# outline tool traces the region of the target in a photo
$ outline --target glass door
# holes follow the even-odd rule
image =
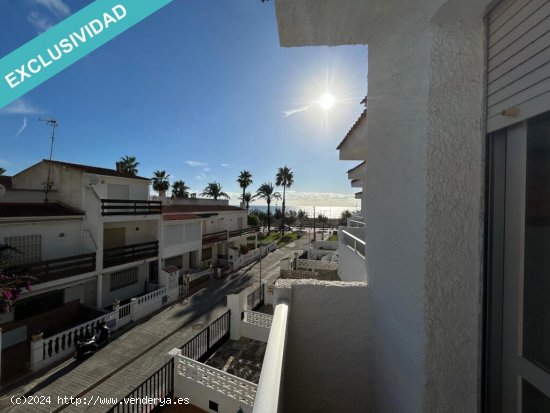
[[[492,198],[490,202],[490,225],[489,236],[492,243],[489,248],[492,285],[488,285],[492,303],[491,323],[494,334],[500,335],[500,342],[490,341],[492,360],[498,364],[495,353],[500,360],[500,365],[489,370],[489,374],[493,374],[492,386],[485,390],[489,393],[498,387],[499,401],[493,401],[491,411],[501,411],[505,413],[537,413],[550,412],[550,112],[511,127],[499,135],[501,160],[492,161]],[[500,214],[502,222],[495,221]],[[503,253],[497,253],[500,247]]]

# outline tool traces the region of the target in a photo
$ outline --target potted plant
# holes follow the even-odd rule
[[[38,341],[42,339],[43,335],[43,331],[39,329],[36,329],[31,335],[31,340],[34,341]]]

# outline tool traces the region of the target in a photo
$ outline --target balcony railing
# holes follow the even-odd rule
[[[210,244],[222,241],[226,241],[228,238],[228,231],[224,230],[225,231],[220,231],[208,234],[203,234],[202,239],[202,243],[203,245],[208,244]]]
[[[7,272],[19,275],[29,275],[37,278],[32,284],[37,284],[57,280],[68,277],[95,271],[96,267],[96,253],[88,253],[79,255],[61,258],[42,261],[18,265],[7,268]]]
[[[140,215],[152,215],[161,214],[162,210],[162,201],[132,200],[106,199],[101,199],[101,210],[102,216]]]
[[[159,246],[158,240],[149,242],[134,244],[126,246],[106,249],[104,251],[104,268],[111,267],[148,258],[150,258],[158,256]]]
[[[237,230],[229,231],[229,238],[239,237],[245,235],[250,234],[254,234],[258,232],[258,228],[250,227],[251,228],[246,228]]]
[[[344,230],[340,230],[343,240],[344,244],[345,244],[352,249],[359,255],[363,258],[365,258],[365,241],[364,241],[350,233]]]

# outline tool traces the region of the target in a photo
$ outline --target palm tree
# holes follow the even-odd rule
[[[214,198],[214,200],[216,200],[220,197],[224,197],[225,198],[230,199],[229,195],[226,193],[222,191],[222,187],[220,183],[216,182],[210,182],[200,195],[203,196]]]
[[[138,172],[137,167],[139,164],[139,162],[137,162],[135,157],[126,155],[127,156],[121,157],[120,164],[121,162],[122,171],[131,174],[135,176]]]
[[[4,175],[4,174],[6,171],[4,168],[0,167],[0,175]]]
[[[322,237],[324,237],[324,233],[325,223],[327,223],[329,221],[328,217],[322,214],[319,214],[317,219],[322,225]]]
[[[175,181],[172,185],[172,195],[174,198],[178,198],[182,199],[189,198],[189,194],[188,190],[190,189],[185,183],[183,180],[177,180],[179,181]]]
[[[249,204],[255,200],[256,196],[257,195],[253,195],[249,192],[245,192],[241,198],[240,196],[241,201],[245,203],[245,206],[248,211],[249,208]]]
[[[299,227],[301,232],[302,231],[304,222],[308,217],[308,216],[307,212],[301,209],[300,209],[297,214],[297,218],[299,222]]]
[[[268,231],[269,235],[271,227],[270,224],[271,223],[270,206],[272,200],[277,199],[281,199],[281,196],[279,192],[274,192],[274,187],[272,183],[264,183],[258,188],[257,192],[256,197],[263,199],[265,199],[268,207],[267,211]]]
[[[249,171],[245,170],[241,171],[237,181],[239,185],[243,190],[242,196],[243,202],[247,201],[244,201],[246,188],[253,183],[252,179],[252,175]]]
[[[285,165],[284,167],[280,167],[276,175],[276,186],[283,186],[282,209],[282,222],[281,227],[282,231],[282,235],[284,235],[284,228],[285,206],[286,188],[291,186],[294,182],[294,175],[292,170]]]
[[[169,188],[170,186],[169,181],[168,179],[170,175],[167,175],[165,171],[160,171],[158,170],[154,172],[154,176],[151,178],[153,182],[152,183],[153,189],[159,193],[159,196],[165,196],[166,192]]]

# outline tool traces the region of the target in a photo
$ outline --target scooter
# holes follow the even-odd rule
[[[110,336],[111,332],[109,328],[104,324],[97,329],[95,334],[91,338],[77,341],[76,345],[76,349],[74,358],[78,361],[81,361],[89,357],[95,353],[95,352],[104,347],[110,342]]]

